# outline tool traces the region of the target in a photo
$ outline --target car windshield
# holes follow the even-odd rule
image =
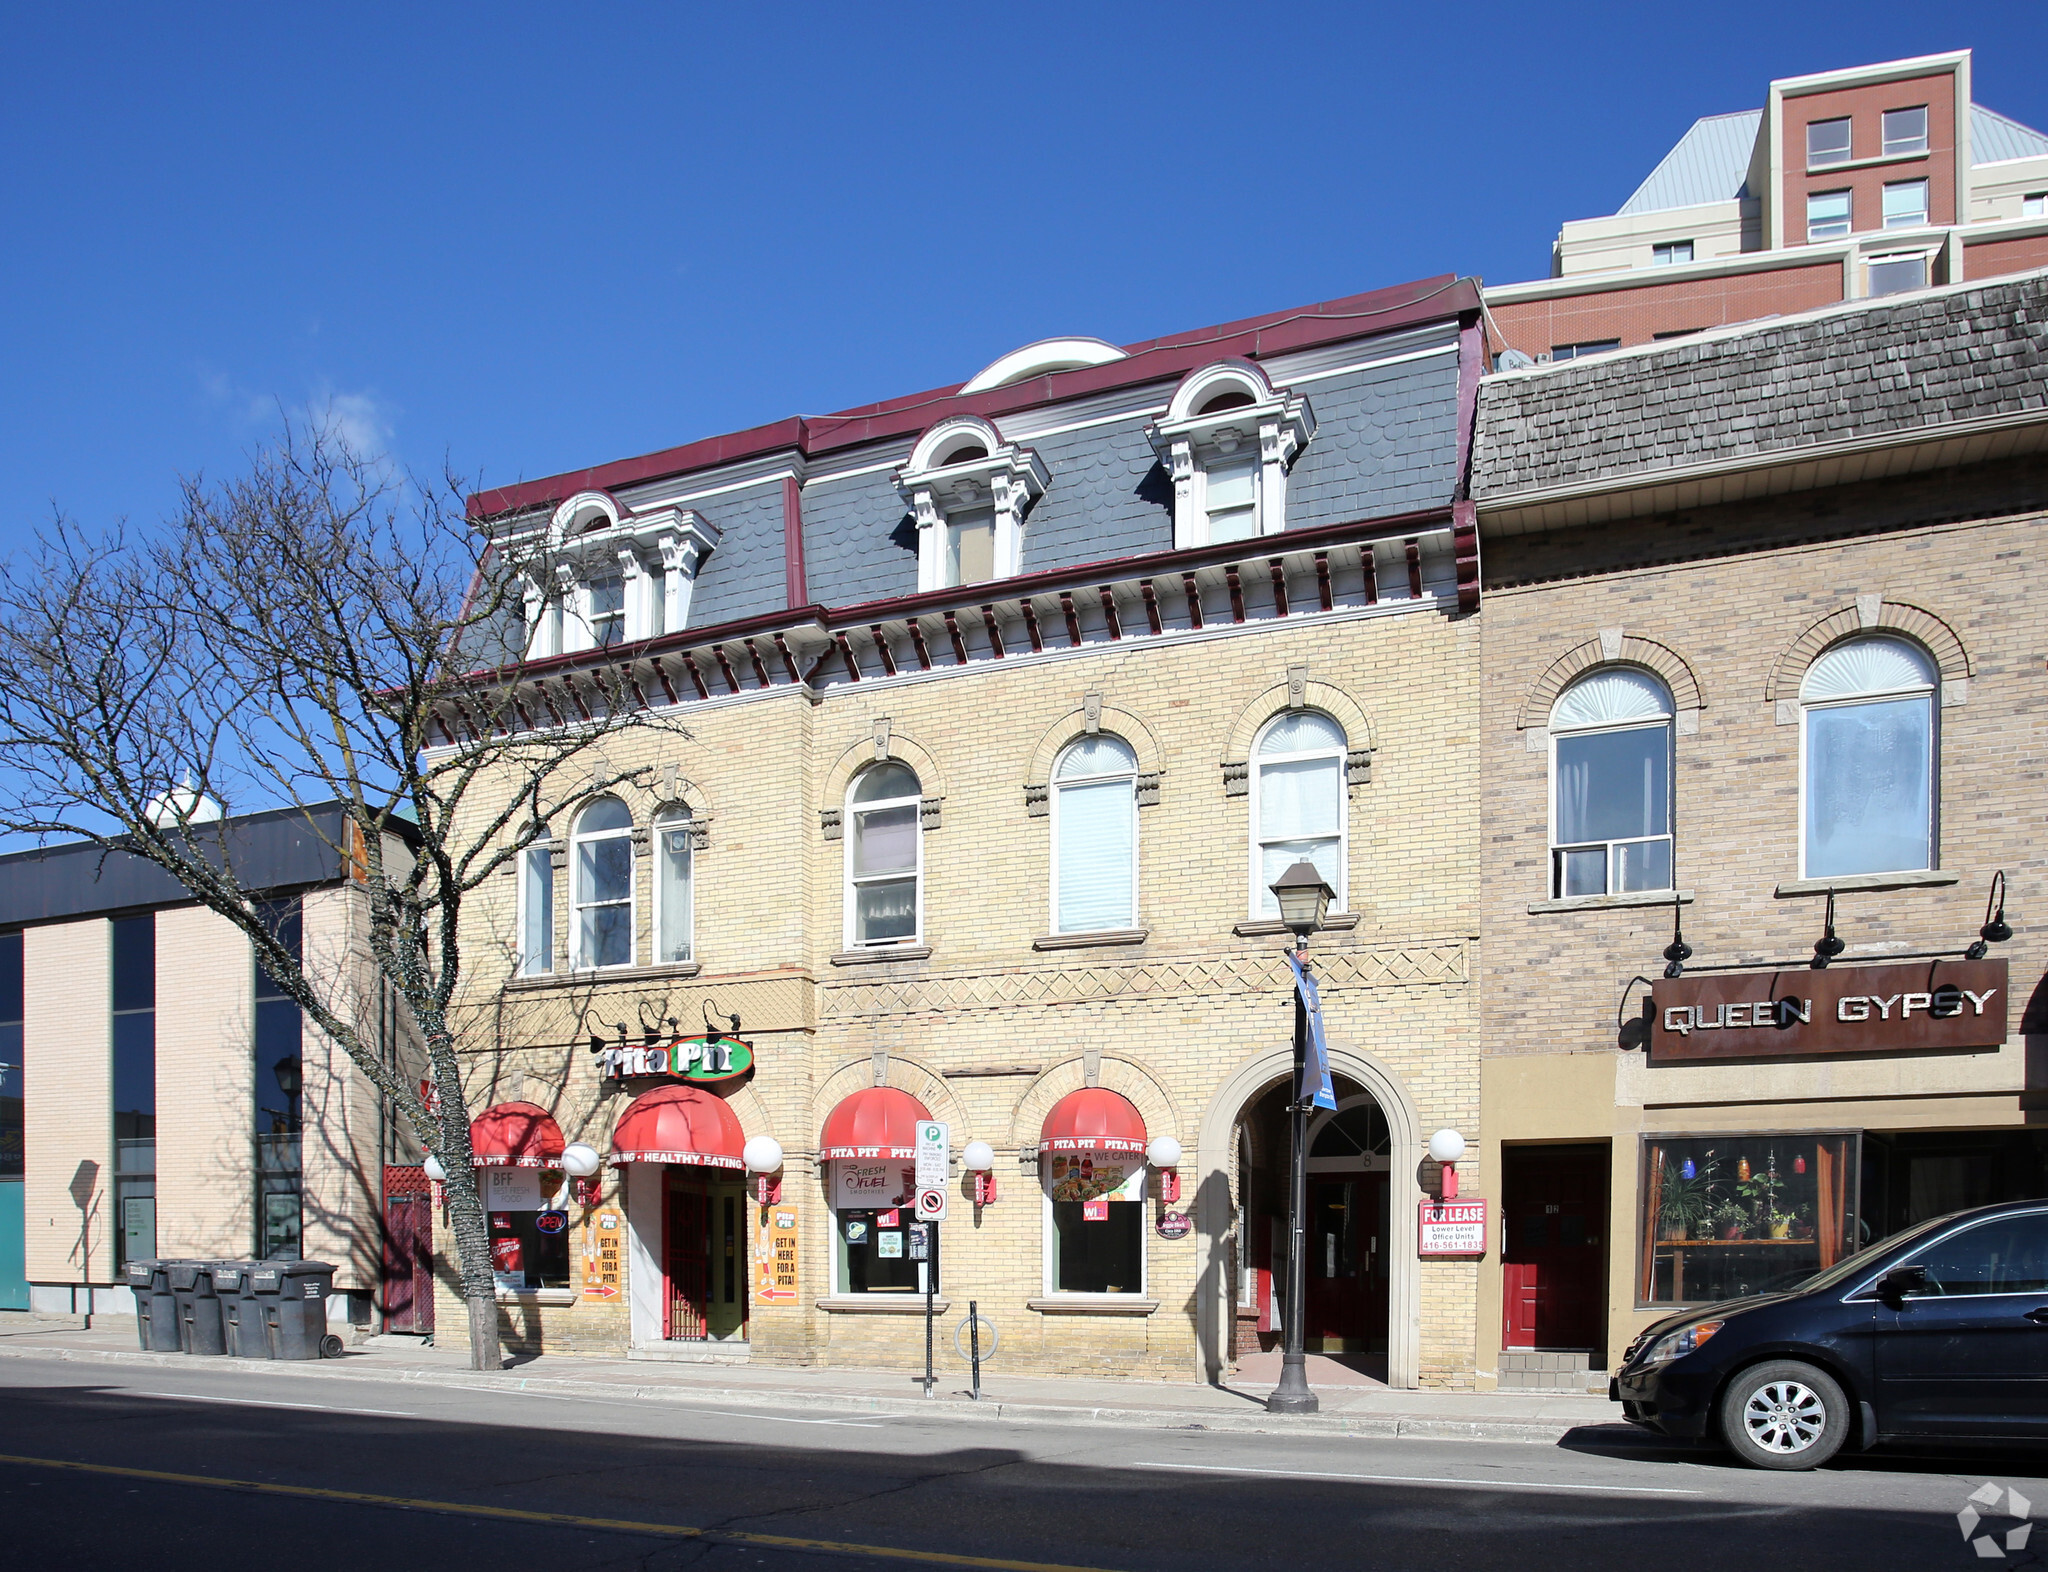
[[[1777,1291],[1806,1292],[1828,1289],[1869,1270],[1875,1252],[1880,1249],[1888,1252],[1909,1245],[1950,1222],[1956,1213],[1923,1222],[1849,1256],[1818,1273],[1797,1281],[1785,1284]]]

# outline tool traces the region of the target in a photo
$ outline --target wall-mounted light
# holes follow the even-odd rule
[[[593,1147],[581,1141],[565,1146],[560,1161],[561,1170],[572,1179],[573,1194],[578,1204],[587,1207],[595,1205],[602,1194],[602,1180],[598,1177],[602,1164],[601,1154]]]
[[[444,1183],[447,1178],[447,1171],[438,1158],[429,1153],[425,1158],[422,1166],[426,1176],[435,1183]]]
[[[1457,1162],[1465,1155],[1467,1144],[1461,1133],[1454,1129],[1446,1128],[1433,1133],[1428,1146],[1429,1155],[1437,1161],[1442,1169],[1441,1196],[1444,1200],[1456,1199],[1458,1192]]]
[[[2002,869],[1995,872],[1987,897],[1985,921],[1979,931],[1979,938],[1965,950],[1965,958],[1972,960],[1981,960],[1987,957],[1989,944],[2007,942],[2012,936],[2012,930],[2005,920],[2005,876]]]
[[[780,1171],[784,1163],[784,1153],[778,1141],[768,1135],[759,1135],[748,1139],[743,1148],[743,1160],[749,1172],[756,1176],[758,1203],[763,1206],[779,1205],[782,1195],[782,1180]]]
[[[1835,892],[1831,889],[1828,893],[1825,911],[1823,936],[1815,942],[1811,969],[1826,969],[1846,948],[1845,942],[1837,935],[1835,927]]]
[[[968,1142],[963,1151],[963,1166],[972,1177],[973,1200],[976,1207],[982,1207],[993,1203],[997,1195],[996,1177],[993,1171],[995,1156],[992,1146],[985,1141],[977,1139]]]
[[[1152,1139],[1147,1148],[1147,1158],[1159,1176],[1159,1199],[1164,1204],[1173,1204],[1180,1199],[1180,1177],[1177,1170],[1183,1154],[1180,1143],[1171,1136],[1162,1135]]]

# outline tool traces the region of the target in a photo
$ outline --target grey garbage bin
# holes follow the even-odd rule
[[[124,1276],[135,1300],[139,1346],[146,1351],[178,1352],[181,1346],[180,1329],[181,1320],[169,1282],[169,1262],[151,1259],[124,1263]]]
[[[327,1331],[326,1303],[335,1269],[330,1263],[304,1260],[259,1262],[249,1274],[249,1283],[258,1302],[269,1345],[269,1357],[282,1360],[304,1360],[340,1356],[344,1346],[341,1339]]]
[[[210,1263],[199,1261],[173,1261],[168,1263],[170,1287],[175,1298],[181,1350],[187,1354],[217,1356],[225,1352],[220,1305],[213,1286]]]
[[[262,1359],[272,1358],[260,1302],[256,1299],[251,1284],[252,1273],[259,1264],[248,1260],[214,1263],[212,1275],[222,1320],[224,1350],[229,1356]]]

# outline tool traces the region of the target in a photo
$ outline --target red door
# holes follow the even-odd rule
[[[1503,1346],[1508,1349],[1599,1350],[1604,1347],[1608,1251],[1605,1246],[1610,1149],[1603,1145],[1512,1147],[1504,1149]]]
[[[1311,1174],[1308,1178],[1304,1314],[1305,1343],[1309,1349],[1326,1353],[1383,1351],[1386,1347],[1388,1319],[1388,1176],[1382,1172]]]
[[[666,1288],[665,1338],[672,1340],[701,1340],[707,1336],[706,1318],[711,1256],[710,1199],[706,1184],[671,1174],[667,1193],[664,1272]]]
[[[431,1272],[432,1252],[432,1200],[424,1170],[416,1167],[386,1167],[383,1221],[382,1293],[387,1331],[420,1334],[434,1331],[434,1298]]]

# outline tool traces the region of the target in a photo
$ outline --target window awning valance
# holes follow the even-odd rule
[[[886,1158],[909,1159],[915,1156],[917,1122],[932,1117],[923,1103],[913,1095],[894,1087],[864,1087],[841,1101],[826,1118],[821,1138],[821,1158]]]
[[[650,1163],[705,1166],[743,1170],[745,1136],[738,1118],[724,1100],[696,1087],[669,1085],[645,1093],[627,1107],[615,1130],[609,1164]]]
[[[1098,1152],[1144,1154],[1148,1141],[1143,1117],[1128,1099],[1105,1088],[1083,1088],[1062,1098],[1048,1114],[1041,1129],[1040,1153]]]
[[[502,1103],[485,1110],[471,1123],[472,1166],[482,1167],[558,1168],[566,1143],[559,1125],[545,1109],[528,1101]]]

